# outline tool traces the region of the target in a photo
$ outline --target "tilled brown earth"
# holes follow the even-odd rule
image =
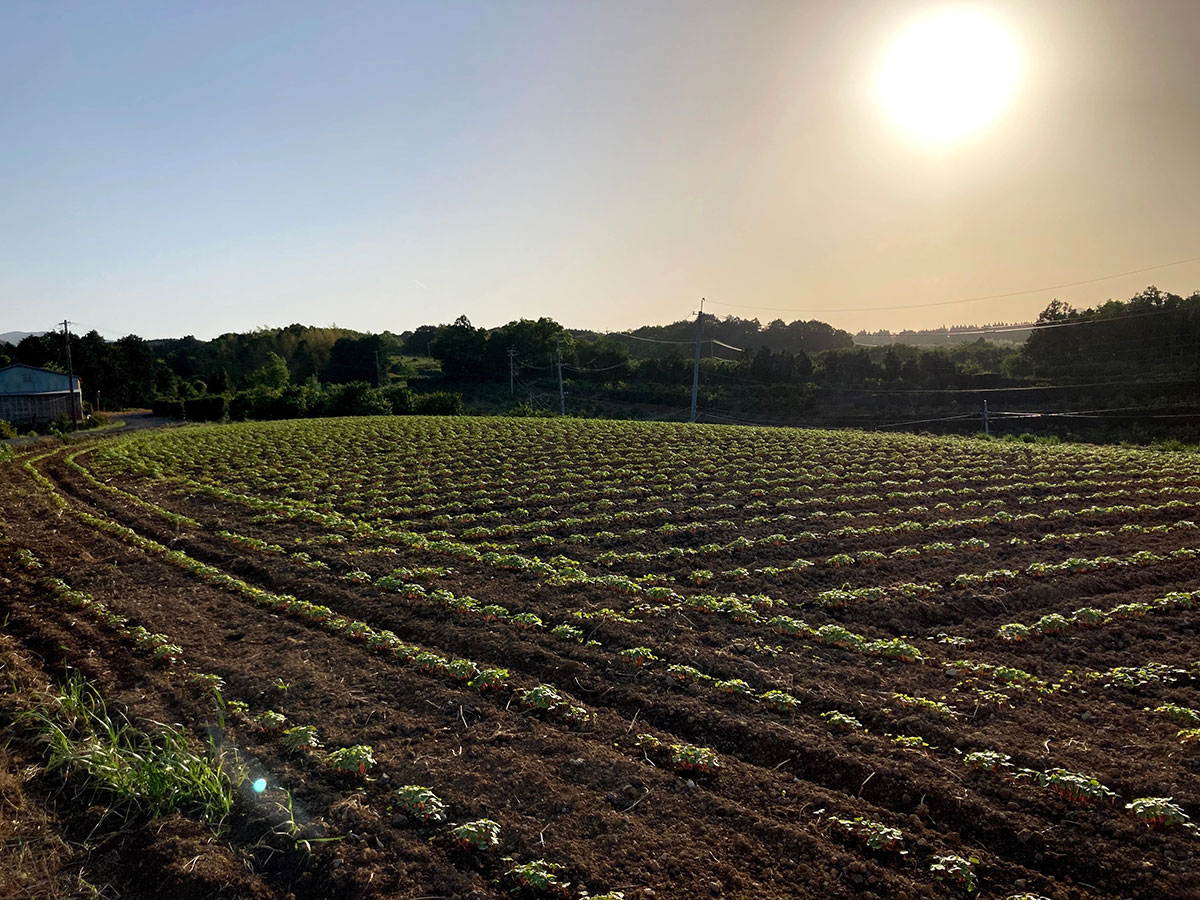
[[[816,626],[835,622],[873,639],[909,636],[930,659],[923,665],[864,655],[773,632],[763,624],[679,609],[580,622],[593,646],[474,617],[343,578],[353,568],[378,577],[398,565],[451,565],[455,570],[436,585],[560,624],[575,610],[630,609],[630,601],[595,586],[553,586],[538,578],[396,548],[396,555],[349,554],[380,547],[370,536],[322,544],[328,529],[295,521],[264,525],[242,506],[146,493],[202,525],[178,525],[91,485],[52,456],[34,462],[69,504],[64,512],[18,463],[0,468],[0,515],[9,545],[0,549],[7,634],[53,678],[67,665],[81,670],[136,717],[183,723],[197,736],[217,723],[211,698],[188,673],[219,675],[227,697],[317,728],[327,748],[369,743],[377,763],[363,779],[332,774],[314,754],[292,753],[245,717],[228,718],[218,740],[269,785],[263,797],[243,796],[239,821],[217,840],[172,836],[144,849],[133,840],[122,865],[154,866],[184,896],[208,896],[224,870],[230,896],[504,897],[519,889],[507,869],[537,859],[562,864],[570,895],[623,891],[626,897],[863,898],[962,897],[965,889],[930,873],[936,855],[974,857],[979,896],[1001,898],[1025,892],[1052,898],[1200,897],[1194,835],[1181,827],[1150,829],[1122,807],[1136,796],[1170,796],[1191,813],[1200,809],[1195,745],[1180,744],[1173,724],[1147,710],[1168,702],[1195,707],[1200,613],[1184,610],[1013,644],[996,638],[997,625],[1088,605],[1107,607],[1195,586],[1200,567],[1192,561],[941,594],[934,600],[888,600],[825,611],[805,605],[816,591],[838,586],[928,581],[1077,554],[1079,547],[1024,546],[820,575],[799,573],[793,583],[725,587],[787,599],[790,613]],[[374,652],[343,635],[273,612],[76,517],[74,510],[110,521],[273,594],[292,594],[438,653],[512,671],[513,687],[485,693]],[[55,602],[44,578],[53,575],[182,648],[173,669],[134,653],[127,641]],[[966,766],[961,755],[984,748],[1007,753],[1014,767],[1088,772],[1118,795],[1114,802],[1072,803],[1026,781]],[[800,703],[785,713],[666,673],[665,663],[685,664],[711,677],[790,692]],[[418,825],[391,810],[395,787],[427,784],[448,804],[447,823]],[[715,749],[722,765],[711,774],[679,772],[637,736]],[[541,682],[589,709],[592,718],[575,723],[524,708],[515,693]],[[222,529],[305,549],[331,567],[315,571],[285,557],[243,550],[216,535]],[[447,826],[486,817],[500,823],[500,847],[486,852],[462,849],[446,837]],[[960,658],[1021,669],[1060,689],[1018,689],[987,674],[967,675],[944,664]],[[1086,554],[1165,550],[1196,542],[1175,534],[1087,543]],[[903,831],[903,843],[874,850],[835,822],[860,816]],[[1154,662],[1177,671],[1138,690],[1110,687],[1100,672]],[[271,820],[286,789],[297,821],[322,842],[303,846],[280,839]],[[762,549],[721,565],[786,565],[798,552]],[[896,694],[945,700],[954,716],[903,706]],[[837,733],[820,715],[832,711],[854,716],[865,728]],[[650,648],[663,664],[642,668],[616,650]],[[31,550],[43,568],[23,569],[12,553]],[[1006,526],[996,534],[1034,536],[1051,529]],[[937,642],[940,630],[975,642],[963,648]],[[902,546],[905,535],[863,542],[862,548]],[[979,684],[1002,696],[980,701]],[[98,872],[117,881],[111,859]]]

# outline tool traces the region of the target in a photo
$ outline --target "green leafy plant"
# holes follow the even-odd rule
[[[652,663],[658,661],[659,657],[648,648],[644,647],[634,647],[619,651],[618,655],[633,662],[634,666],[643,667]]]
[[[821,714],[821,718],[825,720],[832,731],[844,733],[856,730],[863,730],[864,727],[860,721],[854,717],[836,710],[831,710]]]
[[[301,725],[286,729],[283,733],[284,744],[287,749],[294,752],[312,750],[322,746],[316,727],[308,725]]]
[[[1169,825],[1181,825],[1190,830],[1196,830],[1196,826],[1190,822],[1190,818],[1179,805],[1175,803],[1171,797],[1144,797],[1134,799],[1124,807],[1132,811],[1136,817],[1150,827],[1161,827]]]
[[[355,775],[357,777],[363,776],[369,768],[375,764],[372,747],[365,745],[354,745],[333,751],[326,757],[326,766],[336,772]]]
[[[798,706],[799,702],[795,697],[788,693],[777,689],[771,689],[759,695],[759,701],[764,705],[771,709],[782,712],[789,712],[793,710]]]
[[[253,721],[262,731],[274,731],[280,729],[287,721],[286,716],[269,709],[253,717]]]
[[[492,819],[482,818],[452,828],[450,833],[456,843],[463,847],[479,850],[487,850],[499,844],[500,825]]]
[[[904,839],[901,830],[861,816],[857,816],[852,819],[833,818],[833,822],[850,835],[861,841],[873,850],[882,851],[897,851],[903,855],[908,852],[899,848]]]
[[[1117,795],[1093,777],[1056,767],[1043,772],[1024,769],[1018,773],[1018,777],[1028,777],[1038,784],[1074,803],[1083,804],[1090,802],[1101,802],[1110,800]]]
[[[1007,754],[989,750],[969,752],[963,758],[964,763],[973,768],[994,773],[998,773],[1007,768],[1012,768],[1011,757]]]
[[[500,668],[486,668],[478,671],[476,675],[468,681],[468,686],[478,691],[490,691],[502,689],[507,683],[511,675],[508,669]]]
[[[960,886],[968,892],[976,891],[978,884],[974,870],[974,866],[980,861],[974,857],[964,858],[954,854],[943,854],[934,856],[934,862],[930,865],[929,870],[936,879],[949,882]]]
[[[410,818],[417,819],[423,822],[439,822],[444,819],[447,806],[430,788],[417,785],[405,785],[395,791],[392,807]]]
[[[519,887],[541,892],[565,889],[569,884],[563,881],[558,873],[564,870],[565,866],[555,863],[549,863],[542,859],[526,863],[516,863],[513,857],[505,857],[504,861],[512,864],[505,874],[513,880]]]
[[[676,769],[680,771],[710,774],[722,766],[717,753],[710,748],[688,744],[671,744],[671,760]]]

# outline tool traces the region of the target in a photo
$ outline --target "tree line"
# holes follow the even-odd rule
[[[589,415],[640,415],[650,406],[688,405],[697,322],[692,319],[615,334],[567,329],[551,318],[520,319],[492,329],[477,327],[462,315],[454,321],[395,334],[293,325],[224,335],[205,342],[191,336],[150,341],[133,334],[108,342],[95,331],[69,337],[74,370],[83,380],[86,401],[106,409],[155,405],[169,414],[208,419],[458,411],[464,407],[491,412],[556,408],[559,375],[574,412]],[[983,340],[942,347],[904,345],[856,346],[849,333],[817,321],[784,322],[705,315],[702,324],[701,403],[715,408],[766,415],[806,415],[833,422],[850,410],[870,415],[921,416],[971,407],[976,400],[868,398],[856,395],[1013,389],[1155,373],[1185,376],[1200,374],[1200,291],[1185,298],[1151,286],[1127,301],[1111,301],[1080,311],[1056,300],[1045,308],[1024,345]],[[15,362],[65,370],[65,337],[51,333],[0,346],[0,364]],[[1067,402],[1105,404],[1119,395],[1105,390],[1093,395],[1038,394],[1045,408]],[[1190,381],[1182,393],[1160,388],[1151,400],[1178,404],[1189,400]],[[1148,400],[1136,387],[1118,393],[1129,405]]]

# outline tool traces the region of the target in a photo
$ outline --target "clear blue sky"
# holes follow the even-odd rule
[[[295,322],[395,331],[466,315],[481,326],[549,314],[567,326],[615,329],[688,317],[705,295],[711,312],[769,319],[819,318],[849,329],[1028,320],[1056,296],[1080,306],[1132,294],[1149,283],[1183,294],[1200,288],[1200,262],[1077,288],[947,307],[857,313],[856,308],[918,304],[1068,282],[1200,255],[1199,3],[1078,0],[976,3],[1005,23],[1022,54],[1022,77],[1008,106],[984,130],[950,146],[930,146],[901,133],[875,100],[873,80],[887,48],[911,21],[948,4],[874,0],[803,2],[285,2],[0,2],[0,330],[40,330],[65,317],[110,336],[196,336]]]

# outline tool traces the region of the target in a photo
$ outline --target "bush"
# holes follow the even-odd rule
[[[18,437],[18,433],[15,427],[9,422],[4,420],[0,420],[0,439],[6,439]]]
[[[414,395],[407,387],[400,385],[392,385],[383,389],[383,394],[390,404],[392,413],[396,415],[406,415],[412,412],[414,400]]]
[[[442,391],[427,394],[414,396],[412,410],[413,414],[434,415],[458,415],[462,413],[463,407],[463,399],[461,393]]]
[[[321,416],[391,415],[393,405],[380,389],[374,388],[368,382],[358,381],[345,384],[335,384],[327,385],[322,388]]]
[[[229,398],[220,394],[213,395],[209,394],[183,401],[186,418],[195,421],[221,421],[229,417],[230,405]]]
[[[151,406],[152,411],[155,416],[162,418],[181,419],[185,418],[185,411],[183,401],[175,398],[160,398],[153,399]]]

